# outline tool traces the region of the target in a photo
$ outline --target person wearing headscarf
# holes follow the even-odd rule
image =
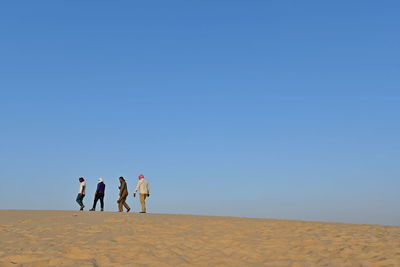
[[[101,207],[101,211],[104,211],[104,202],[105,186],[103,178],[99,178],[98,180],[97,189],[96,189],[94,201],[92,209],[89,210],[91,211],[95,211],[98,200],[100,200]]]
[[[146,213],[146,207],[145,202],[146,198],[150,196],[150,187],[149,183],[145,178],[143,174],[142,174],[138,176],[138,178],[139,180],[134,192],[134,197],[136,197],[136,193],[138,190],[140,194],[141,212],[139,213]]]
[[[117,200],[119,212],[123,212],[123,207],[125,207],[127,212],[131,211],[129,205],[126,203],[126,199],[128,195],[128,191],[127,184],[124,178],[121,176],[119,179],[120,183],[119,190],[120,190],[119,197],[118,202]]]

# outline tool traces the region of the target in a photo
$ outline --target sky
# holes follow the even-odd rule
[[[3,1],[0,8],[0,209],[56,209],[77,210],[78,177],[83,176],[87,183],[86,206],[91,207],[98,177],[104,178],[106,186],[106,211],[117,211],[119,175],[126,178],[130,193],[128,203],[138,212],[139,201],[131,196],[139,174],[143,173],[150,182],[152,190],[148,203],[148,212],[194,214],[400,225],[400,169],[400,51],[400,3],[394,0],[380,1],[234,1]]]

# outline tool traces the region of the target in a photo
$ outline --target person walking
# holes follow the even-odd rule
[[[125,207],[127,212],[131,211],[129,206],[126,202],[126,199],[128,195],[128,191],[127,184],[124,178],[121,176],[119,179],[120,183],[119,190],[120,190],[118,202],[118,206],[119,212],[123,212],[123,206]]]
[[[76,201],[80,206],[80,211],[83,211],[84,207],[83,200],[85,196],[85,193],[86,185],[85,181],[83,177],[81,177],[79,178],[80,186],[78,196],[77,195]]]
[[[105,186],[103,178],[99,178],[98,180],[97,189],[96,189],[94,201],[92,209],[89,210],[91,211],[95,211],[98,200],[100,200],[101,207],[101,211],[104,211],[104,202]]]
[[[140,213],[146,213],[146,207],[145,202],[146,198],[150,196],[150,188],[149,183],[145,178],[143,174],[142,174],[138,176],[138,178],[139,180],[134,192],[134,197],[136,197],[136,193],[138,190],[140,194],[140,198],[141,208],[142,208]]]

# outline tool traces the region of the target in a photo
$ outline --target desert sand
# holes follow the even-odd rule
[[[149,266],[341,266],[400,266],[400,227],[393,226],[363,225],[246,218],[178,215],[75,211],[0,211],[0,266]]]

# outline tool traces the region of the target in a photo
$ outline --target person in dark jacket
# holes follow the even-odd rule
[[[104,201],[105,187],[104,180],[101,178],[99,178],[98,181],[97,189],[96,189],[94,201],[92,209],[89,210],[91,211],[95,211],[98,200],[100,200],[101,207],[101,211],[104,211]]]
[[[126,202],[126,199],[128,195],[128,189],[127,184],[124,178],[122,176],[119,178],[120,184],[119,188],[120,190],[119,197],[118,202],[117,200],[119,212],[121,212],[123,211],[123,207],[125,207],[127,212],[131,211],[129,206]]]

